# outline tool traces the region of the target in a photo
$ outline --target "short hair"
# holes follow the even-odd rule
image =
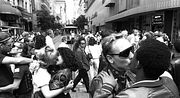
[[[86,42],[86,41],[84,37],[79,37],[75,43],[73,47],[73,52],[76,52],[79,47],[79,45],[80,45],[82,40]]]
[[[94,46],[92,45],[96,44],[96,41],[94,37],[90,37],[88,43],[88,45]]]
[[[122,36],[116,36],[116,34],[112,34],[110,35],[105,37],[102,41],[102,49],[103,51],[102,52],[105,57],[106,57],[107,54],[112,53],[113,50],[112,49],[113,44],[117,39],[122,38],[124,37]]]
[[[141,64],[144,70],[144,72],[145,76],[152,79],[156,79],[168,69],[170,65],[170,60],[171,54],[169,48],[163,43],[157,40],[153,39],[146,39],[148,40],[143,41],[140,47],[136,52],[136,57],[139,62],[139,64]]]
[[[67,37],[65,36],[63,36],[61,40],[63,41],[61,42],[63,42],[67,41]]]
[[[176,39],[174,42],[174,47],[176,51],[176,52],[180,53],[180,39]]]
[[[99,33],[102,37],[103,38],[104,38],[112,34],[113,32],[114,34],[114,31],[109,29],[106,29],[104,30]]]
[[[36,35],[35,40],[35,49],[39,49],[45,46],[46,46],[46,40],[45,36],[41,35]]]

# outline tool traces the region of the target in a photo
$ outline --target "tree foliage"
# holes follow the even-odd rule
[[[49,29],[59,29],[63,26],[59,23],[55,23],[55,17],[53,15],[49,15],[51,14],[47,11],[45,10],[41,10],[37,11],[37,24],[38,22],[37,27],[44,31],[48,30]]]
[[[85,25],[86,25],[88,21],[87,20],[84,15],[80,15],[74,22],[74,23],[78,28],[79,30],[83,30]]]

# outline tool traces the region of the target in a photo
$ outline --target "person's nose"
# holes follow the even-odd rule
[[[131,60],[133,57],[134,55],[131,51],[128,58]]]

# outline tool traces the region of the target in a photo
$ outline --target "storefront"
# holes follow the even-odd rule
[[[21,12],[17,9],[13,7],[8,3],[2,0],[0,2],[0,30],[3,30],[5,26],[6,27],[10,27],[17,28],[15,27],[19,28],[20,26],[20,17],[22,16]]]
[[[180,18],[179,20],[180,14],[180,10],[179,12],[180,6],[180,0],[139,0],[139,2],[138,6],[130,8],[125,7],[126,9],[126,10],[119,13],[111,16],[106,19],[106,24],[111,24],[112,29],[116,31],[124,30],[125,29],[131,32],[132,30],[132,29],[136,28],[140,30],[141,31],[154,31],[159,30],[167,34],[172,41],[178,37],[178,33],[176,32],[180,31]],[[119,6],[121,6],[122,3],[121,2]],[[126,3],[128,3],[127,1]],[[125,3],[125,0],[124,1]],[[143,1],[145,2],[142,2]]]

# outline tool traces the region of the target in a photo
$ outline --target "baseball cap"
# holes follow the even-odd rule
[[[5,32],[0,32],[0,43],[4,42],[10,39],[11,38],[9,34]]]

